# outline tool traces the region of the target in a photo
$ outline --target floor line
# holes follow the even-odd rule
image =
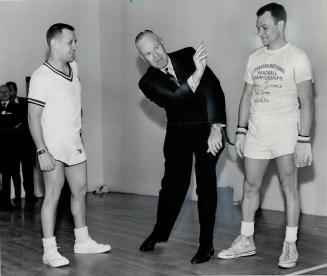
[[[324,264],[313,267],[306,269],[291,273],[292,274],[287,274],[290,275],[299,275],[309,272],[317,270],[323,268],[327,267],[327,263],[325,264]]]

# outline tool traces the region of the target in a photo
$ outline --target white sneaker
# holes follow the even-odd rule
[[[79,254],[98,253],[102,253],[107,252],[111,250],[111,246],[110,245],[100,244],[93,240],[94,239],[89,238],[86,242],[82,243],[78,242],[75,241],[74,249],[74,253]]]
[[[282,253],[279,259],[279,261],[278,265],[283,268],[291,268],[296,266],[298,258],[298,254],[295,242],[288,242],[284,241],[283,246]]]
[[[231,247],[226,250],[221,251],[218,255],[217,257],[223,259],[232,259],[245,256],[249,256],[254,255],[256,254],[256,250],[253,239],[253,236],[249,237],[247,237],[243,235],[239,235],[236,239],[232,244]]]
[[[44,252],[43,257],[43,263],[48,265],[52,267],[59,267],[64,266],[69,264],[69,260],[63,256],[58,252],[57,247],[53,247],[53,248]]]

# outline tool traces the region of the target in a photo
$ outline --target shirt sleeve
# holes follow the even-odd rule
[[[244,76],[244,80],[246,83],[253,84],[252,72],[251,65],[251,55],[248,59],[246,67],[245,75]]]
[[[295,83],[299,84],[298,83],[309,80],[313,80],[312,66],[310,61],[308,57],[304,52],[301,52],[299,53],[293,57]]]
[[[42,74],[33,74],[30,81],[29,92],[28,98],[28,102],[34,104],[44,107],[48,98],[47,91],[48,90],[46,85],[47,81],[45,76],[42,76]]]
[[[199,82],[195,82],[192,76],[190,76],[187,80],[187,82],[193,93],[194,91],[194,94],[199,84]]]

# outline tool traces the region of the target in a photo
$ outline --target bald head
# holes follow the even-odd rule
[[[151,35],[157,39],[160,40],[162,39],[155,33],[151,30],[145,30],[141,32],[136,35],[135,40],[135,44],[137,44],[137,43],[142,37],[147,35]]]
[[[145,30],[137,35],[135,39],[135,43],[136,47],[142,58],[155,68],[160,69],[162,69],[166,67],[168,63],[168,56],[163,44],[163,42],[159,36],[153,32],[149,30]]]

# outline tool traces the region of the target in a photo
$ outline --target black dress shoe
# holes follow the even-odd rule
[[[154,250],[155,244],[158,242],[151,234],[142,244],[139,249],[140,251],[145,252],[151,251]]]
[[[193,258],[192,257],[191,263],[194,264],[198,264],[203,263],[209,261],[214,254],[214,248],[204,249],[199,248],[199,249]]]

